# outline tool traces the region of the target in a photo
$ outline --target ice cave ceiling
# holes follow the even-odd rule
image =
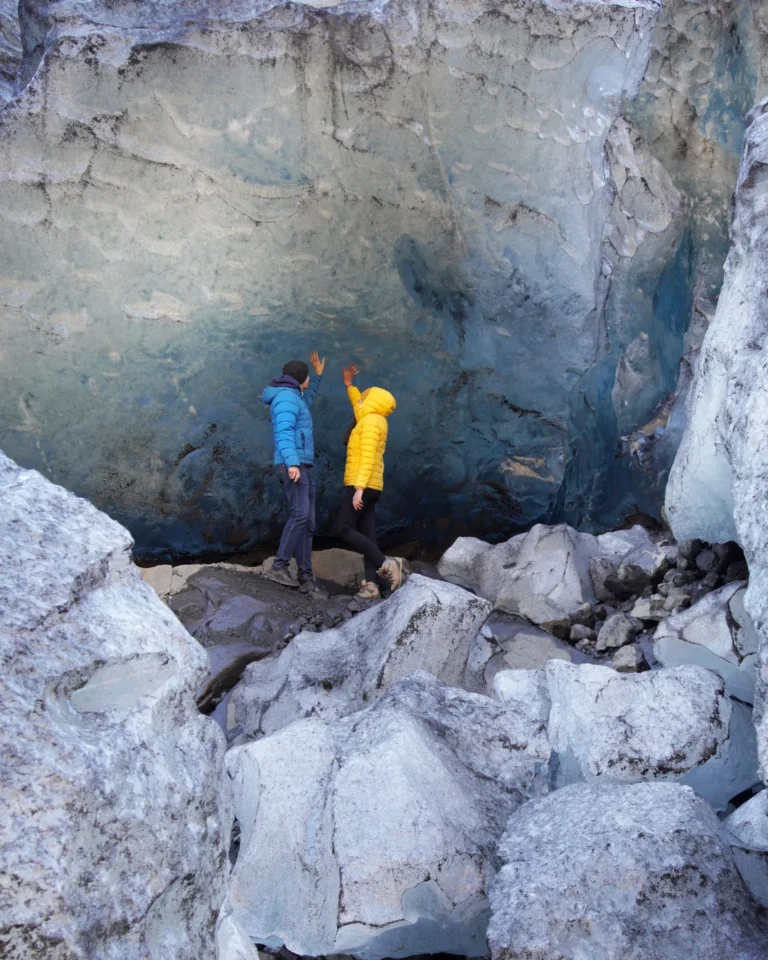
[[[340,376],[341,362],[357,361],[363,385],[380,384],[395,393],[382,521],[393,536],[446,537],[465,530],[497,536],[545,519],[597,529],[638,510],[656,514],[682,426],[689,369],[719,292],[745,112],[763,94],[768,11],[755,0],[587,2],[456,0],[327,3],[35,0],[0,0],[0,120],[0,449],[88,498],[129,527],[143,554],[189,554],[244,546],[271,538],[279,528],[283,505],[271,470],[271,426],[258,394],[286,360],[316,347],[330,359],[315,416],[322,521],[337,503],[348,411]]]

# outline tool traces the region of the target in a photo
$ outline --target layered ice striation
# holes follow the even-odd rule
[[[362,384],[381,383],[396,394],[382,522],[390,531],[425,537],[508,531],[552,518],[592,527],[636,509],[658,507],[658,469],[633,479],[647,438],[638,432],[674,385],[696,285],[705,226],[692,225],[687,198],[700,199],[699,182],[716,183],[712,222],[723,216],[741,103],[751,102],[761,63],[761,33],[743,0],[732,40],[730,13],[672,0],[659,33],[656,0],[551,4],[534,0],[284,4],[230,0],[219,4],[25,0],[22,13],[24,55],[13,100],[0,115],[0,371],[6,384],[0,404],[0,443],[21,462],[86,495],[129,526],[145,554],[239,547],[277,533],[283,504],[272,470],[270,425],[258,393],[286,360],[315,346],[332,358],[316,410],[321,522],[334,507],[348,410],[337,369],[343,359],[360,363]],[[692,26],[693,7],[705,19],[681,54],[679,37]],[[690,103],[708,119],[684,125],[677,114]],[[667,146],[668,129],[682,131],[675,150]]]
[[[635,95],[647,64],[656,2],[550,4],[526,2],[344,4],[332,6],[233,3],[176,4],[28,3],[25,21],[25,88],[0,117],[2,357],[1,441],[11,454],[93,499],[129,525],[145,551],[234,546],[275,533],[283,506],[270,464],[271,429],[258,392],[285,360],[316,346],[333,359],[316,408],[322,513],[336,500],[327,480],[338,472],[348,408],[337,371],[341,360],[357,360],[363,384],[382,383],[399,398],[391,428],[384,522],[427,532],[508,527],[557,510],[570,449],[574,389],[600,356],[605,289],[602,242],[616,193],[603,148],[624,97]],[[637,214],[652,233],[668,218]],[[636,210],[629,187],[621,192],[626,209]]]
[[[637,340],[621,347],[625,353],[620,365],[636,368],[645,391],[635,416],[617,424],[625,456],[615,459],[602,482],[606,489],[601,508],[606,520],[621,512],[620,499],[654,513],[686,424],[685,401],[702,341],[719,295],[728,245],[729,204],[737,173],[747,111],[765,92],[768,21],[760,0],[718,0],[704,5],[693,0],[669,0],[655,23],[650,61],[636,99],[625,104],[624,115],[683,196],[682,223],[678,223],[672,257],[661,257],[637,275],[640,287],[652,293],[653,305],[636,329],[647,334],[647,358],[638,364]],[[614,310],[608,302],[609,328]],[[682,348],[679,376],[675,367]],[[634,259],[629,274],[642,261]]]
[[[725,269],[725,280],[713,323],[707,332],[689,399],[687,429],[672,470],[666,496],[666,507],[672,529],[679,538],[701,537],[713,542],[739,540],[749,564],[750,579],[743,603],[758,636],[755,714],[763,780],[768,772],[768,719],[766,715],[766,694],[768,690],[768,568],[765,549],[766,537],[765,493],[768,469],[765,439],[768,426],[765,347],[768,336],[764,291],[768,262],[768,232],[766,228],[765,205],[768,150],[768,100],[763,100],[750,114],[733,206],[732,243]]]

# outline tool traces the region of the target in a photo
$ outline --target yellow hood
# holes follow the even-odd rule
[[[373,413],[378,414],[384,417],[388,417],[396,408],[396,401],[393,395],[387,390],[375,386],[365,390],[361,395],[360,406],[360,417]]]

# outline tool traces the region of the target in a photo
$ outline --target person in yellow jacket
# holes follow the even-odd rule
[[[345,490],[333,533],[344,543],[355,551],[363,554],[365,562],[365,578],[358,596],[366,600],[380,597],[380,590],[376,580],[377,574],[388,580],[393,591],[403,584],[403,558],[386,558],[376,543],[375,508],[383,489],[384,473],[384,455],[388,432],[387,419],[397,406],[394,396],[382,387],[372,387],[361,393],[353,383],[354,377],[360,369],[353,364],[342,369],[349,399],[356,419],[347,435],[347,454],[344,480]]]

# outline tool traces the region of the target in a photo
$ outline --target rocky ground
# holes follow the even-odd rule
[[[0,825],[3,850],[22,880],[2,893],[13,926],[0,927],[0,943],[10,958],[49,956],[44,945],[60,930],[74,957],[96,955],[115,960],[204,960],[257,960],[256,943],[287,958],[347,955],[372,960],[445,952],[462,956],[550,958],[555,943],[567,943],[565,955],[683,960],[696,936],[701,960],[764,958],[768,932],[768,831],[752,713],[757,635],[746,609],[743,559],[734,544],[681,543],[638,526],[593,537],[568,527],[539,525],[498,545],[458,539],[434,568],[420,567],[391,597],[362,605],[355,597],[361,559],[336,549],[314,557],[324,594],[307,594],[269,582],[264,569],[221,563],[138,570],[130,560],[128,534],[90,505],[5,459],[0,474],[6,507],[0,518],[0,545],[15,544],[0,568],[0,641],[11,705],[3,735],[10,764],[5,803],[20,813]],[[97,906],[80,904],[89,883],[98,885]],[[72,849],[64,870],[49,841]]]
[[[754,662],[756,639],[742,607],[748,573],[742,552],[736,543],[710,545],[698,540],[675,542],[669,531],[651,533],[638,525],[594,538],[565,528],[538,527],[530,533],[494,547],[471,539],[459,539],[436,566],[414,562],[413,568],[429,578],[457,582],[493,603],[493,611],[474,640],[462,685],[476,692],[491,691],[496,673],[506,669],[540,669],[551,659],[606,664],[623,673],[641,672],[657,666],[694,662],[717,669],[726,678],[731,693],[750,704],[754,698]],[[362,577],[361,558],[339,548],[314,554],[321,588],[327,597],[312,596],[274,584],[264,575],[272,561],[252,567],[230,563],[192,564],[143,568],[142,575],[210,654],[210,674],[198,697],[199,708],[225,726],[229,694],[250,663],[279,653],[296,635],[334,629],[380,601],[362,601],[353,597]],[[543,574],[542,564],[547,568],[547,593],[527,593]],[[524,543],[523,552],[532,552],[527,572],[514,559]],[[581,579],[574,579],[567,565],[573,557],[582,568]]]
[[[536,832],[536,799],[555,789],[556,823],[567,835],[588,805],[627,803],[642,818],[663,799],[693,835],[714,838],[715,852],[684,868],[742,880],[760,903],[768,899],[765,822],[753,805],[761,799],[752,722],[757,636],[743,605],[749,571],[736,543],[676,542],[670,533],[638,525],[594,537],[566,526],[538,526],[499,545],[459,538],[434,567],[420,566],[403,589],[389,600],[362,603],[353,596],[362,574],[359,558],[342,550],[320,551],[314,558],[327,599],[273,585],[264,575],[271,563],[249,568],[226,563],[147,569],[142,573],[210,654],[211,671],[197,702],[223,726],[230,746],[226,767],[235,789],[236,841],[232,849],[233,869],[219,933],[222,958],[249,957],[251,938],[268,946],[279,933],[284,958],[345,953],[371,959],[441,951],[470,955],[483,951],[488,901],[502,903],[490,932],[491,947],[507,957],[505,918],[518,893],[506,868],[494,853],[510,816],[522,803]],[[717,921],[702,930],[708,957],[730,949],[759,957],[760,907],[715,899],[714,916],[725,915],[735,932]],[[687,888],[673,904],[648,875],[643,893],[674,927],[686,918],[697,895]],[[510,941],[562,936],[534,912]],[[658,956],[671,931],[661,923],[633,956]],[[603,869],[621,876],[631,858],[648,857],[631,842]],[[310,867],[301,824],[321,814]],[[400,878],[390,889],[381,884],[378,860],[382,853]],[[672,793],[620,792],[656,782]],[[725,840],[711,811],[735,821]],[[588,817],[586,847],[605,829]],[[683,786],[691,787],[707,803],[692,807]],[[660,844],[676,820],[658,824]],[[595,936],[609,940],[609,914]],[[616,797],[590,786],[596,783],[612,784]],[[410,825],[409,807],[425,812]],[[625,930],[636,920],[625,905]]]

